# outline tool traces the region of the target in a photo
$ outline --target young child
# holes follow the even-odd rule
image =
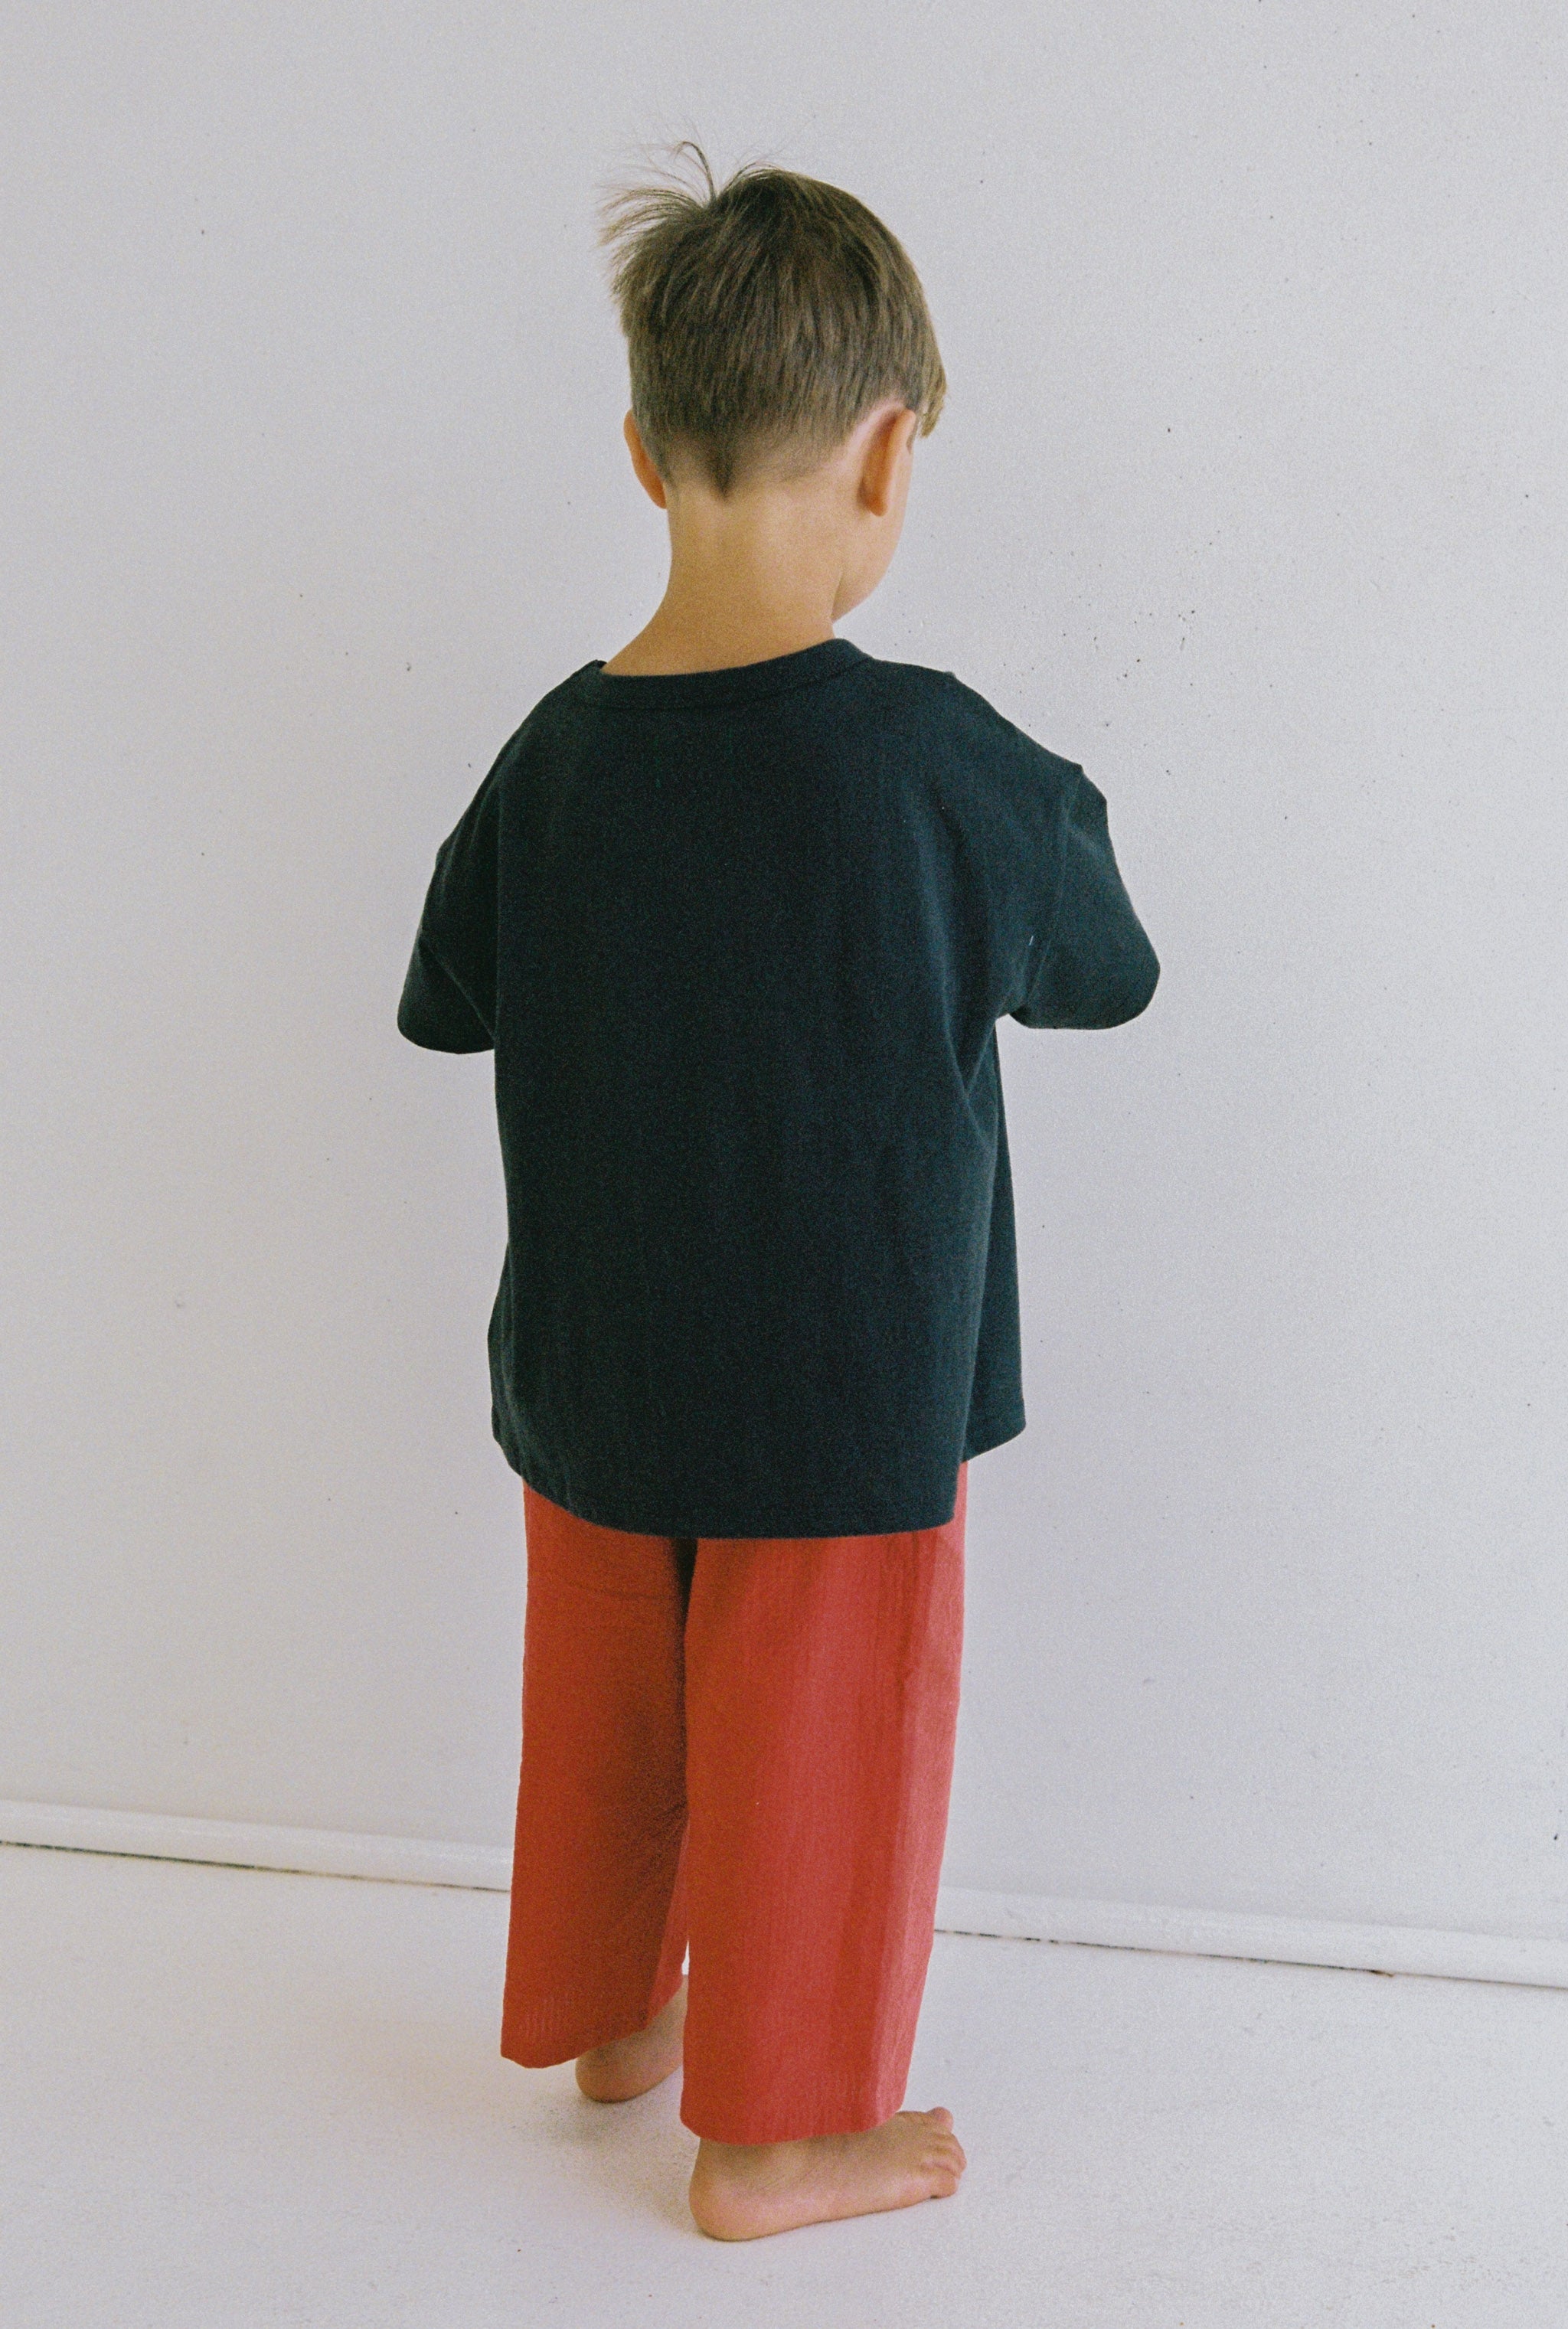
[[[689,2204],[704,2232],[736,2239],[953,2193],[966,2163],[948,2108],[902,2109],[932,1938],[958,1712],[967,1461],[1024,1430],[1013,1208],[995,1023],[1100,1029],[1134,1018],[1153,995],[1159,966],[1119,875],[1101,793],[946,671],[872,657],[833,630],[883,578],[901,533],[915,440],[936,424],[946,381],[920,283],[901,244],[855,196],[806,176],[751,164],[718,188],[696,147],[706,192],[657,184],[622,193],[602,213],[631,375],[625,434],[636,476],[670,524],[669,582],[651,621],[610,660],[586,663],[534,705],[438,853],[396,1022],[411,1042],[452,1052],[493,1049],[509,1243],[488,1331],[495,1438],[523,1483],[526,1565],[522,1758],[500,2051],[531,2067],[572,2060],[585,2096],[620,2101],[684,2068],[680,2117],[699,2138]]]

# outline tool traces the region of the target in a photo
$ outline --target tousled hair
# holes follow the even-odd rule
[[[600,244],[610,250],[609,286],[628,344],[632,412],[648,455],[666,482],[694,461],[723,496],[760,473],[785,478],[804,474],[827,457],[874,404],[893,396],[919,415],[919,435],[931,432],[945,400],[946,378],[921,283],[901,243],[864,204],[846,191],[764,162],[743,163],[718,187],[701,147],[687,139],[669,151],[672,165],[689,151],[699,164],[706,191],[684,184],[672,166],[664,182],[621,185],[599,205]]]

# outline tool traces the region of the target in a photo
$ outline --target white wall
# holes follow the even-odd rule
[[[902,236],[926,281],[951,382],[892,573],[846,628],[867,649],[954,668],[1102,787],[1122,865],[1165,966],[1150,1012],[1107,1034],[1001,1032],[1022,1250],[1028,1432],[972,1467],[965,1705],[947,1878],[954,1885],[1553,1936],[1568,1932],[1568,1567],[1563,1559],[1565,992],[1562,461],[1561,21],[1548,9],[1111,5],[950,11],[780,5],[107,7],[11,12],[5,416],[5,1577],[0,1644],[0,1796],[505,1843],[515,1787],[522,1596],[521,1489],[491,1440],[484,1333],[505,1237],[488,1060],[421,1054],[395,1032],[396,999],[435,847],[536,697],[641,627],[662,586],[665,537],[620,446],[625,363],[591,242],[594,186],[641,139],[697,135],[720,171],[759,151],[855,188]]]

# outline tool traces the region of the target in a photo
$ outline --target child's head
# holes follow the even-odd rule
[[[628,345],[632,415],[645,454],[666,486],[691,479],[724,498],[752,483],[791,483],[815,473],[876,406],[913,413],[919,435],[930,434],[941,410],[947,382],[920,281],[900,242],[855,195],[817,180],[762,164],[743,165],[718,189],[701,149],[687,143],[706,178],[706,195],[671,184],[626,187],[602,205],[600,241],[612,250],[611,288]]]

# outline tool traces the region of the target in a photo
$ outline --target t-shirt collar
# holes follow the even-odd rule
[[[607,674],[601,659],[588,663],[573,674],[573,686],[584,699],[604,706],[638,708],[731,703],[779,693],[828,679],[872,659],[847,638],[835,636],[799,650],[753,663],[710,670],[666,674]]]

